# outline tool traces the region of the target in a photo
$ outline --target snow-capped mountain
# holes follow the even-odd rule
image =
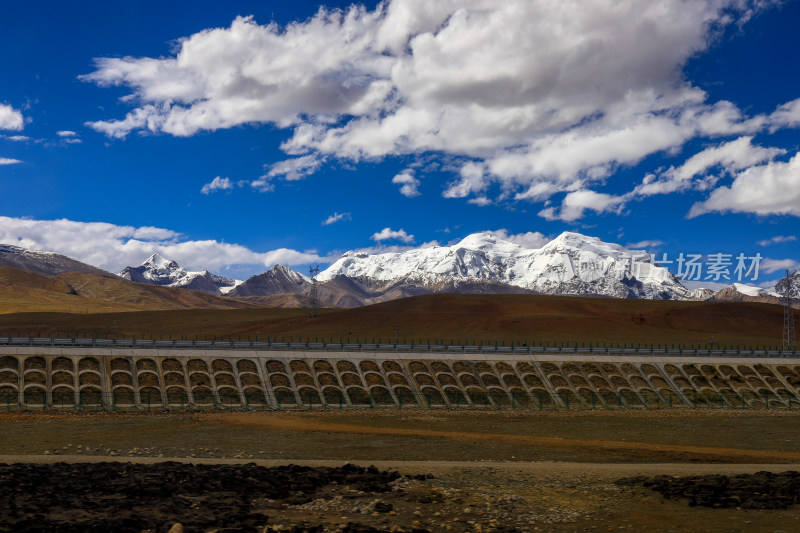
[[[640,250],[629,250],[617,244],[606,243],[600,239],[567,231],[539,249],[526,248],[488,233],[472,234],[455,245],[373,255],[353,252],[346,253],[317,277],[319,282],[328,282],[341,277],[349,278],[369,294],[402,285],[428,292],[457,290],[459,284],[468,284],[474,289],[476,284],[502,284],[532,292],[549,294],[594,295],[628,298],[665,299],[697,299],[699,295],[687,288],[665,268],[653,262],[649,254]]]
[[[107,276],[114,276],[106,271],[54,252],[30,250],[19,246],[4,244],[0,244],[0,266],[9,266],[47,276],[52,276],[69,272],[76,272],[96,274]]]
[[[305,276],[284,265],[275,265],[267,271],[249,278],[231,290],[228,295],[234,297],[263,296],[268,296],[278,294],[285,294],[302,293],[311,285],[311,280]]]
[[[715,301],[737,301],[752,302],[771,303],[775,304],[780,303],[780,295],[773,290],[764,289],[759,287],[738,283],[734,283],[718,291],[711,296],[708,300]]]
[[[191,289],[217,295],[226,294],[236,287],[241,281],[217,275],[207,271],[200,271],[196,272],[188,271],[178,265],[175,261],[166,259],[156,253],[151,256],[138,267],[126,267],[120,272],[119,276],[130,281],[156,285]]]
[[[790,296],[793,298],[800,298],[800,272],[794,272],[790,277],[791,281],[791,285]],[[785,297],[786,278],[784,277],[777,283],[773,290],[776,293],[781,297]]]

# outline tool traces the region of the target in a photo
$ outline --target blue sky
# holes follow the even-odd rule
[[[0,242],[57,251],[114,271],[158,251],[191,269],[207,269],[243,278],[279,261],[302,269],[311,262],[327,263],[347,249],[393,250],[451,242],[477,231],[492,230],[531,247],[566,231],[575,231],[659,254],[762,254],[761,284],[800,261],[800,58],[800,2],[697,1],[633,2],[444,1],[398,0],[389,3],[243,2],[3,3],[0,26]]]

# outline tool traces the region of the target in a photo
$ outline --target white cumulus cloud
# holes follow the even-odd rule
[[[656,248],[663,245],[665,243],[660,240],[644,240],[639,242],[627,243],[626,248],[635,250]]]
[[[785,236],[779,235],[774,237],[756,242],[760,246],[765,247],[774,244],[789,242],[793,242],[797,241],[797,237],[793,236]]]
[[[771,160],[778,156],[786,153],[784,149],[756,146],[752,145],[752,136],[744,136],[732,141],[708,148],[690,157],[679,168],[671,167],[657,175],[648,175],[643,182],[635,189],[633,194],[639,196],[649,196],[657,194],[664,194],[694,188],[705,189],[714,185],[721,175],[728,174]],[[706,175],[709,169],[719,168],[720,173],[699,181],[694,178]]]
[[[599,193],[591,190],[579,190],[568,193],[564,198],[560,208],[548,207],[539,212],[539,216],[551,221],[556,220],[571,222],[583,217],[586,210],[590,210],[597,213],[614,212],[619,212],[624,205],[625,199],[623,196],[616,196],[603,193]]]
[[[400,190],[401,194],[409,198],[415,197],[420,195],[418,188],[420,184],[419,180],[415,178],[413,169],[407,169],[402,172],[394,176],[392,180],[392,183],[401,185]]]
[[[288,181],[295,181],[300,180],[316,172],[322,164],[322,159],[312,155],[307,155],[282,161],[269,165],[268,177],[282,177]]]
[[[761,260],[759,267],[760,270],[768,274],[770,274],[779,271],[783,272],[786,270],[794,270],[800,267],[800,262],[792,259],[784,259],[780,260],[767,258]]]
[[[181,234],[165,228],[124,226],[100,222],[82,222],[65,219],[55,220],[35,220],[0,216],[0,243],[15,245],[36,250],[54,251],[111,272],[119,272],[126,266],[139,264],[150,255],[155,252],[174,260],[189,270],[220,270],[228,267],[243,266],[268,267],[277,263],[293,265],[321,262],[326,263],[331,259],[314,253],[283,248],[262,252],[256,252],[242,245],[221,242],[214,240],[187,240]]]
[[[0,157],[0,165],[8,165],[20,163],[23,161],[17,159]]]
[[[800,216],[800,152],[786,162],[778,161],[751,167],[739,173],[730,185],[718,187],[711,192],[706,200],[694,204],[689,213],[690,218],[711,212],[738,212],[762,215],[787,215]]]
[[[509,233],[507,229],[501,229],[497,230],[492,230],[485,232],[493,235],[499,239],[511,242],[527,248],[536,249],[540,248],[552,240],[550,238],[539,232],[527,232],[515,234]]]
[[[437,247],[441,244],[436,240],[431,240],[418,245],[395,245],[377,244],[376,246],[359,248],[351,251],[351,252],[362,254],[370,254],[401,253],[413,250],[417,250]]]
[[[779,106],[769,117],[768,122],[771,130],[774,131],[781,128],[788,127],[796,127],[800,126],[800,98],[797,99]]]
[[[334,212],[334,214],[329,216],[326,220],[322,222],[322,225],[330,225],[343,220],[351,220],[351,213],[338,213]]]
[[[234,188],[234,185],[231,180],[227,177],[222,178],[218,176],[208,183],[203,185],[201,189],[201,193],[207,195],[219,190],[230,190]]]
[[[482,207],[494,204],[492,200],[484,196],[477,196],[467,200],[469,204],[477,205]]]
[[[559,193],[569,193],[561,212],[544,210],[553,217],[573,220],[585,211],[578,204],[590,200],[588,209],[615,210],[613,201],[588,189],[614,174],[620,166],[634,165],[655,152],[675,150],[692,138],[747,134],[796,124],[800,115],[799,101],[786,103],[770,115],[747,116],[730,101],[710,102],[708,95],[681,74],[688,59],[708,49],[727,24],[743,24],[768,3],[761,0],[505,0],[390,0],[371,10],[355,5],[343,10],[320,9],[311,19],[282,26],[275,23],[260,25],[251,17],[237,17],[229,27],[207,29],[179,40],[174,53],[158,58],[141,57],[97,58],[95,71],[81,78],[102,86],[123,86],[134,108],[123,118],[90,122],[88,126],[118,139],[136,130],[183,136],[250,123],[269,123],[293,132],[281,148],[295,158],[271,166],[267,176],[299,179],[317,170],[328,156],[355,162],[389,156],[435,154],[464,161],[459,177],[444,186],[443,197],[472,198],[480,205],[489,202],[488,188],[498,185],[504,198],[539,202]],[[404,194],[415,194],[416,186],[410,181],[399,183]],[[679,185],[678,177],[662,176],[665,188]],[[254,187],[263,190],[272,186],[264,178]]]
[[[22,131],[24,127],[24,119],[22,114],[9,105],[0,103],[0,130]]]
[[[409,235],[404,229],[394,230],[388,227],[387,227],[378,232],[374,233],[371,237],[371,239],[377,242],[381,242],[387,240],[398,240],[407,243],[414,243],[414,235]]]

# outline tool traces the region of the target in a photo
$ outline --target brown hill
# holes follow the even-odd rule
[[[18,268],[42,275],[51,276],[68,272],[77,272],[97,274],[112,277],[117,277],[112,274],[101,269],[56,253],[30,250],[9,244],[0,244],[0,267],[11,267]]]
[[[197,291],[134,283],[118,278],[95,274],[72,272],[50,277],[12,267],[0,267],[0,313],[41,311],[75,313],[92,313],[116,311],[131,311],[165,309],[210,308],[217,309],[258,307],[254,304],[210,295]]]
[[[235,300],[249,303],[259,307],[270,308],[294,308],[299,309],[311,307],[311,298],[305,295],[297,293],[288,293],[286,294],[277,294],[266,296],[256,296],[236,297]]]
[[[388,283],[375,282],[367,278],[352,278],[345,276],[336,276],[330,280],[319,284],[318,288],[319,300],[325,304],[334,307],[357,307],[428,294],[446,293],[453,294],[533,294],[533,291],[498,282],[488,281],[474,281],[444,282],[435,286],[427,285],[418,285],[404,281]],[[306,288],[305,293],[310,292]]]
[[[781,306],[743,302],[690,302],[602,299],[533,295],[473,295],[438,294],[419,296],[351,309],[322,309],[316,318],[309,318],[308,309],[188,309],[80,315],[61,313],[23,313],[0,315],[0,332],[55,334],[68,332],[91,335],[107,333],[116,320],[121,334],[132,335],[212,338],[230,335],[243,338],[324,339],[394,342],[396,328],[401,341],[471,343],[487,342],[560,343],[610,343],[707,345],[711,343],[732,346],[778,345],[781,340],[783,313]]]
[[[727,287],[719,291],[709,298],[709,301],[726,302],[754,302],[774,304],[783,304],[782,299],[776,296],[772,296],[765,292],[756,296],[751,296],[743,293],[737,290],[733,287]],[[793,302],[792,305],[796,307],[800,307],[800,302]]]

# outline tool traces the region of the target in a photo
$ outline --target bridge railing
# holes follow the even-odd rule
[[[800,350],[775,347],[700,348],[681,346],[666,347],[661,345],[614,346],[586,345],[513,345],[483,344],[397,343],[380,343],[305,341],[246,340],[218,339],[213,340],[183,339],[91,338],[0,336],[0,346],[123,348],[146,349],[263,350],[366,352],[417,352],[538,354],[555,354],[675,356],[769,357],[800,358]]]

